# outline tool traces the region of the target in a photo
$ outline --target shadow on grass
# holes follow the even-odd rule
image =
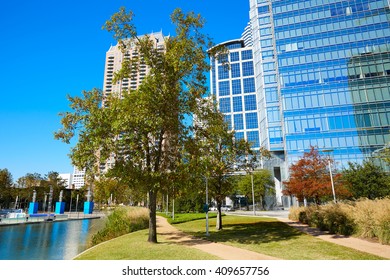
[[[243,223],[233,224],[225,223],[222,230],[210,232],[210,236],[206,239],[215,242],[236,242],[242,244],[261,244],[281,241],[285,241],[298,238],[305,234],[289,226],[282,222],[276,221],[260,221],[253,223]],[[194,232],[187,232],[187,234],[193,235],[199,237],[205,238],[204,233]]]

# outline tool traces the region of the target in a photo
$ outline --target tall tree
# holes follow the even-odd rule
[[[386,174],[382,168],[371,161],[366,161],[361,164],[348,162],[348,168],[343,169],[342,174],[342,179],[346,187],[352,194],[354,198],[366,197],[370,199],[381,198],[385,197],[390,195],[390,179],[388,174]]]
[[[115,164],[107,175],[117,178],[126,184],[148,194],[149,216],[150,220],[148,241],[157,243],[156,216],[156,203],[158,192],[169,188],[172,178],[179,178],[176,174],[182,161],[181,151],[192,134],[190,127],[186,124],[185,117],[194,114],[199,108],[199,101],[206,92],[206,76],[209,66],[206,60],[207,55],[206,50],[211,46],[207,37],[200,32],[205,20],[192,12],[185,14],[178,8],[171,14],[171,19],[176,28],[176,35],[165,39],[165,51],[156,50],[154,41],[148,36],[138,37],[133,21],[133,13],[121,8],[119,12],[113,15],[103,28],[113,33],[124,53],[130,48],[130,44],[134,44],[150,71],[138,89],[130,92],[121,92],[119,96],[112,95],[106,98],[104,107],[101,106],[102,94],[99,90],[84,92],[84,98],[70,98],[71,108],[75,111],[63,114],[62,122],[63,128],[55,134],[56,138],[68,142],[77,133],[79,137],[78,143],[71,152],[72,161],[78,166],[90,171],[111,157]],[[139,60],[123,60],[122,68],[115,76],[116,80],[128,78],[133,70],[139,66]]]
[[[316,148],[312,146],[309,152],[305,152],[302,158],[294,164],[290,165],[290,176],[288,180],[284,182],[285,188],[283,192],[286,195],[294,195],[300,203],[305,199],[313,199],[316,204],[318,204],[332,197],[332,191],[330,174],[328,168],[329,160],[334,161],[320,154]],[[335,174],[333,178],[336,190],[336,194],[344,194],[345,192],[338,180],[340,176],[339,174]]]
[[[235,139],[235,132],[228,129],[228,125],[224,120],[223,114],[219,112],[215,101],[206,100],[203,106],[204,110],[199,117],[204,122],[199,122],[194,140],[193,150],[191,154],[192,162],[192,170],[203,174],[208,180],[208,184],[211,196],[215,199],[217,206],[217,219],[216,228],[219,230],[223,229],[221,208],[226,197],[232,194],[234,183],[234,176],[235,172],[243,170],[256,161],[256,158],[249,143],[243,139],[239,140]]]

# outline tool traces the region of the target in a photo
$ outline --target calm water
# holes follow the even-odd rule
[[[48,223],[30,224],[11,226],[0,226],[0,260],[64,260],[71,259],[87,248],[87,243],[92,235],[102,228],[104,223],[102,219],[93,219],[89,220],[78,220],[59,222]]]

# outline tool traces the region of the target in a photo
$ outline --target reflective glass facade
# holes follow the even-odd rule
[[[229,50],[229,55],[225,56],[220,56],[216,58],[211,58],[212,67],[211,78],[212,92],[216,95],[218,102],[220,111],[225,114],[225,120],[228,124],[230,128],[234,129],[236,133],[236,138],[241,139],[246,139],[252,143],[252,147],[256,149],[260,148],[260,134],[258,116],[254,71],[253,52],[250,46],[244,47],[244,40],[239,39],[223,43]],[[229,62],[229,65],[224,64],[224,62]]]
[[[311,146],[316,146],[321,150],[329,150],[339,169],[349,161],[360,162],[390,141],[390,14],[389,1],[349,0],[250,0],[250,22],[245,30],[246,34],[251,31],[250,52],[244,54],[240,51],[240,70],[236,66],[232,67],[229,73],[221,73],[222,80],[211,79],[213,83],[229,80],[229,96],[242,95],[241,105],[231,98],[231,114],[239,114],[243,116],[233,116],[232,120],[248,140],[252,137],[246,130],[259,131],[259,145],[273,152],[274,159],[270,164],[276,174],[280,173],[280,180],[287,178],[288,166],[299,158]],[[233,75],[240,75],[240,89]],[[213,67],[212,77],[216,77],[215,69],[219,69],[217,63]],[[220,98],[224,97],[225,91],[222,84]],[[256,114],[256,118],[251,114],[245,109],[250,109]],[[245,110],[242,114],[237,110],[241,109]]]

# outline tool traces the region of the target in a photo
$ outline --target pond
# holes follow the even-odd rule
[[[104,226],[104,219],[84,219],[82,220],[73,220],[58,222],[47,222],[32,224],[24,224],[8,226],[0,226],[0,260],[68,260],[73,258],[87,248],[92,235]]]

